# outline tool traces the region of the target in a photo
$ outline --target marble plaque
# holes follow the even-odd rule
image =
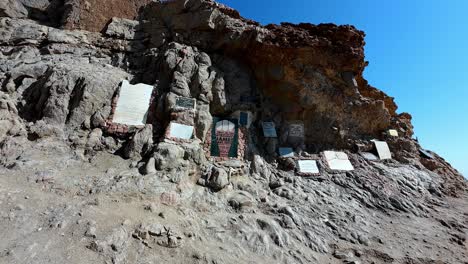
[[[324,155],[328,165],[330,169],[340,171],[351,171],[355,169],[349,160],[347,154],[343,152],[328,151],[324,151]]]
[[[240,97],[240,101],[242,102],[249,103],[254,103],[258,102],[258,97],[256,96],[246,96],[244,95]]]
[[[184,109],[191,110],[195,109],[196,102],[194,98],[181,97],[177,97],[176,100],[176,107],[180,109]]]
[[[271,138],[276,138],[277,136],[275,125],[275,123],[273,122],[263,122],[262,125],[263,129],[264,137]]]
[[[173,122],[170,123],[170,128],[169,137],[172,138],[176,138],[181,139],[188,140],[192,138],[194,129],[193,126],[190,126],[177,123]]]
[[[383,141],[374,141],[375,146],[377,150],[378,155],[381,160],[390,159],[392,158],[390,150],[388,145],[387,142]]]
[[[113,122],[132,126],[138,126],[145,125],[148,111],[150,104],[152,94],[153,90],[153,86],[144,84],[131,85],[128,81],[124,80],[121,86],[117,103],[114,113]]]
[[[298,163],[299,171],[300,173],[311,174],[318,174],[319,172],[319,171],[316,160],[299,160]]]
[[[294,152],[292,148],[279,148],[279,153],[280,157],[294,157]]]
[[[289,124],[289,136],[292,137],[303,138],[304,136],[304,124],[299,123]]]
[[[388,129],[388,134],[393,137],[397,137],[399,136],[398,131],[394,129],[390,129],[389,131]]]

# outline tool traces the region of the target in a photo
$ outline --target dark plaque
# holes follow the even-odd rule
[[[190,110],[195,108],[195,99],[191,98],[181,97],[177,97],[176,100],[176,106],[179,108],[188,109]]]
[[[248,113],[244,112],[240,112],[239,123],[242,126],[247,126],[248,122],[248,117],[249,119]]]

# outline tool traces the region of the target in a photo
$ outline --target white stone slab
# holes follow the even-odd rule
[[[298,163],[299,167],[299,171],[300,173],[313,174],[318,174],[319,172],[319,171],[316,160],[299,160]]]
[[[173,122],[170,123],[170,128],[169,137],[172,138],[176,138],[183,139],[187,140],[192,138],[193,134],[193,130],[194,130],[193,126],[190,126],[177,123]]]
[[[277,136],[275,124],[274,122],[263,122],[262,124],[264,136],[268,138],[276,138]]]
[[[117,103],[116,108],[114,113],[113,122],[127,125],[131,125],[136,126],[145,125],[148,111],[150,104],[151,97],[154,86],[143,84],[130,85],[128,81],[124,80],[120,89],[119,97]]]
[[[280,157],[294,157],[294,152],[292,148],[279,148],[279,153]]]
[[[391,153],[388,145],[387,142],[383,141],[379,141],[375,140],[374,143],[377,150],[378,155],[381,160],[390,159],[392,159]]]
[[[397,137],[399,136],[398,131],[394,129],[390,129],[389,131],[388,129],[388,133],[390,136]]]
[[[328,151],[324,151],[324,155],[328,165],[330,169],[334,170],[343,171],[351,171],[355,169],[349,160],[347,154],[343,152]]]

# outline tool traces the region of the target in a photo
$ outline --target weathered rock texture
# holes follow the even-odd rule
[[[91,263],[152,263],[157,255],[159,262],[174,263],[409,263],[462,263],[466,261],[467,207],[466,180],[435,152],[421,152],[421,146],[412,137],[411,115],[398,112],[392,97],[369,85],[363,77],[365,34],[352,26],[289,24],[263,26],[241,17],[237,11],[209,0],[141,1],[76,0],[50,1],[7,0],[0,3],[0,215],[0,231],[6,239],[0,240],[0,263]],[[125,79],[155,86],[156,92],[146,127],[119,134],[112,133],[106,126],[119,85]],[[215,160],[206,152],[213,117],[234,117],[240,110],[252,113],[252,125],[242,129],[242,154],[239,159]],[[278,158],[277,147],[291,146],[299,157],[317,159],[322,175],[306,178],[295,176],[296,160]],[[348,173],[331,172],[319,157],[322,150],[345,150],[356,169]],[[393,155],[393,161],[369,161],[361,153],[373,151],[372,139],[387,140]],[[166,139],[170,121],[194,126],[194,139],[185,141]],[[196,100],[196,109],[181,112],[174,103],[179,96]],[[264,138],[262,131],[263,120],[276,123],[278,138]],[[304,124],[304,137],[295,138],[290,135],[289,124]],[[393,138],[385,132],[392,127],[401,135]]]

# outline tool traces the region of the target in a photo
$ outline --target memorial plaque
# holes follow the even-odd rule
[[[355,169],[349,160],[347,154],[343,152],[328,151],[324,151],[324,155],[328,165],[330,169],[334,170],[343,171],[351,171]]]
[[[294,152],[292,148],[279,148],[279,155],[282,157],[294,157]]]
[[[145,125],[146,121],[147,113],[149,109],[152,94],[153,90],[153,86],[144,84],[131,85],[128,81],[124,80],[121,86],[112,122],[132,126],[140,126]]]
[[[194,98],[181,97],[177,97],[176,100],[176,106],[177,108],[191,110],[195,108],[196,102]]]
[[[390,129],[389,131],[388,129],[388,133],[390,136],[397,137],[399,136],[398,131],[394,129]]]
[[[296,124],[290,124],[289,127],[289,136],[292,137],[303,138],[304,136],[304,125],[299,123],[294,123]]]
[[[190,126],[177,123],[173,122],[171,122],[170,125],[170,130],[169,137],[172,138],[177,138],[181,139],[188,140],[192,138],[194,129],[193,126]]]
[[[264,137],[271,138],[276,138],[277,136],[275,125],[275,123],[273,122],[263,122],[262,125],[263,129]]]
[[[227,120],[225,119],[213,118],[214,125],[212,129],[211,137],[211,144],[210,148],[211,156],[228,158],[230,157],[234,158],[237,157],[238,147],[238,132],[239,134],[237,120],[231,119]]]
[[[245,112],[240,112],[239,120],[239,124],[242,126],[248,126],[249,122],[249,114]]]
[[[310,174],[319,174],[319,170],[317,165],[317,161],[315,160],[300,160],[298,161],[299,173]]]
[[[381,160],[390,159],[392,158],[390,150],[388,144],[384,141],[374,141],[375,146],[377,150],[378,155]]]

